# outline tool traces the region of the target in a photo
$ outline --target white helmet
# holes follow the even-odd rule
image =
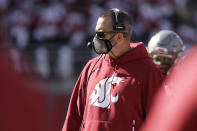
[[[184,49],[184,45],[182,40],[175,32],[168,30],[163,30],[157,33],[153,36],[152,37],[148,43],[147,49],[154,62],[162,72],[162,73],[166,74],[170,68],[174,63],[177,58],[183,53]]]

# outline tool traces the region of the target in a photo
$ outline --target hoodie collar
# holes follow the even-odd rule
[[[120,58],[115,59],[109,56],[109,54],[106,54],[103,56],[105,60],[110,62],[111,63],[121,64],[127,62],[132,61],[138,59],[143,59],[148,57],[148,53],[145,47],[143,42],[140,42],[136,43],[130,43],[130,48],[133,50],[131,50],[123,55],[123,56],[118,57]]]

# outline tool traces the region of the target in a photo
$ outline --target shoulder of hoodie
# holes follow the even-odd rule
[[[158,71],[159,70],[153,62],[151,58],[148,56],[146,60],[142,60],[146,63],[143,64],[145,69],[146,69],[147,72],[154,71]],[[99,56],[92,58],[87,62],[85,66],[86,68],[90,68],[91,65],[97,61],[100,57],[100,54]],[[132,47],[135,48],[139,46],[144,46],[145,50],[146,48],[143,42],[132,42]]]
[[[153,62],[150,56],[148,55],[147,58],[148,59],[144,60],[143,61],[145,65],[143,66],[147,68],[145,69],[149,69],[158,71],[158,69],[154,63]],[[133,48],[135,48],[139,46],[144,46],[144,50],[145,48],[147,52],[147,50],[144,43],[142,42],[134,42],[136,43],[131,43]],[[147,53],[148,54],[148,51]]]
[[[144,59],[141,61],[142,63],[141,67],[142,66],[143,66],[141,72],[143,72],[142,78],[143,77],[149,78],[150,77],[146,77],[154,74],[159,78],[157,79],[163,79],[163,76],[159,69],[157,68],[156,63],[155,65],[151,57],[148,55],[146,59]],[[147,52],[147,50],[143,42],[137,42],[139,43],[134,43],[134,44],[138,46],[135,47],[139,46],[139,45],[143,45],[146,50]]]

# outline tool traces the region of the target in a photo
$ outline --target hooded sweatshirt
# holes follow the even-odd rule
[[[107,54],[102,55],[98,57],[91,59],[86,65],[81,73],[75,86],[72,94],[64,126],[62,131],[78,131],[79,129],[83,131],[129,131],[133,130],[137,131],[145,119],[146,115],[149,110],[154,95],[160,86],[163,80],[163,76],[152,61],[153,60],[149,57],[143,42],[137,43],[130,43],[131,50],[122,56],[117,59],[113,59]]]

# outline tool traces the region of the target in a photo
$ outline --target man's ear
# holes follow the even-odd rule
[[[116,37],[116,39],[117,41],[121,41],[123,37],[122,33],[118,33]]]
[[[116,38],[118,42],[122,41],[124,38],[123,33],[118,33],[117,36],[117,38]]]

